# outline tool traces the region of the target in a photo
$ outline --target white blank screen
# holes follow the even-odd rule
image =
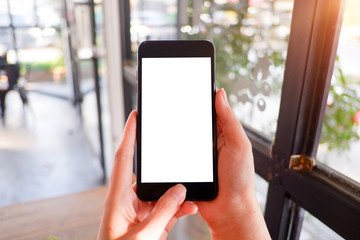
[[[185,58],[142,58],[142,116],[141,129],[142,133],[141,144],[141,179],[143,183],[168,182],[213,182],[212,122],[211,89],[211,57],[189,57]]]

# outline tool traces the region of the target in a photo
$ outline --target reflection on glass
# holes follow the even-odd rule
[[[159,0],[132,0],[130,2],[131,20],[130,18],[131,47],[132,51],[136,53],[138,45],[143,41],[148,40],[176,39],[177,35],[176,20],[177,22],[177,1],[175,0],[157,1]]]
[[[10,0],[10,9],[12,16],[14,26],[35,26],[36,24],[36,18],[34,10],[35,10],[34,5],[34,0],[28,0],[24,1],[22,0]]]
[[[300,235],[300,240],[311,240],[315,239],[320,240],[339,240],[344,239],[316,218],[306,211],[305,214],[304,219]]]
[[[335,63],[334,71],[328,99],[324,122],[322,130],[321,141],[318,151],[317,159],[360,183],[360,162],[358,157],[360,153],[360,72],[358,55],[360,57],[360,16],[357,10],[360,6],[359,0],[347,0],[344,17],[339,43],[337,59]]]

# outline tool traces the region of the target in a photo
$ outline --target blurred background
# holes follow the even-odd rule
[[[81,2],[46,0],[15,1],[1,0],[0,19],[0,54],[1,58],[0,69],[1,118],[0,135],[0,206],[26,201],[61,195],[93,188],[103,184],[105,176],[102,169],[105,156],[104,141],[110,129],[102,130],[108,126],[106,89],[103,31],[103,11],[101,1],[90,5],[86,2]]]
[[[137,48],[143,40],[180,39],[207,39],[213,42],[216,48],[216,75],[218,88],[225,88],[235,114],[247,128],[272,142],[277,129],[281,94],[294,2],[290,0],[127,0],[117,2],[98,0],[92,1],[82,0],[0,0],[0,99],[1,103],[0,144],[0,207],[35,200],[44,199],[96,188],[105,184],[110,174],[114,152],[121,139],[122,129],[127,116],[136,106],[136,74]],[[317,158],[321,162],[338,171],[353,181],[360,182],[360,151],[360,72],[358,56],[360,56],[360,2],[356,0],[347,0],[335,64]],[[169,238],[174,239],[208,239],[209,235],[202,222],[196,216],[180,222]],[[306,212],[300,239],[343,239],[314,217]],[[268,183],[257,175],[257,196],[263,211],[266,203]]]

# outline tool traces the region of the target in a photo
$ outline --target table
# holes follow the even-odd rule
[[[17,204],[0,208],[0,240],[17,240],[46,239],[50,237],[55,237],[58,239],[88,239],[86,240],[96,239],[103,208],[103,204],[107,190],[107,186],[88,191],[55,198],[24,203]]]

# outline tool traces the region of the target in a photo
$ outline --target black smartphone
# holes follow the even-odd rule
[[[217,140],[215,102],[216,87],[215,78],[215,48],[211,42],[204,40],[184,41],[146,41],[141,43],[138,49],[138,63],[137,108],[138,112],[137,123],[137,194],[140,199],[146,201],[156,201],[171,187],[179,183],[183,184],[187,189],[186,200],[197,201],[206,201],[214,199],[217,195],[218,191],[217,162]]]

